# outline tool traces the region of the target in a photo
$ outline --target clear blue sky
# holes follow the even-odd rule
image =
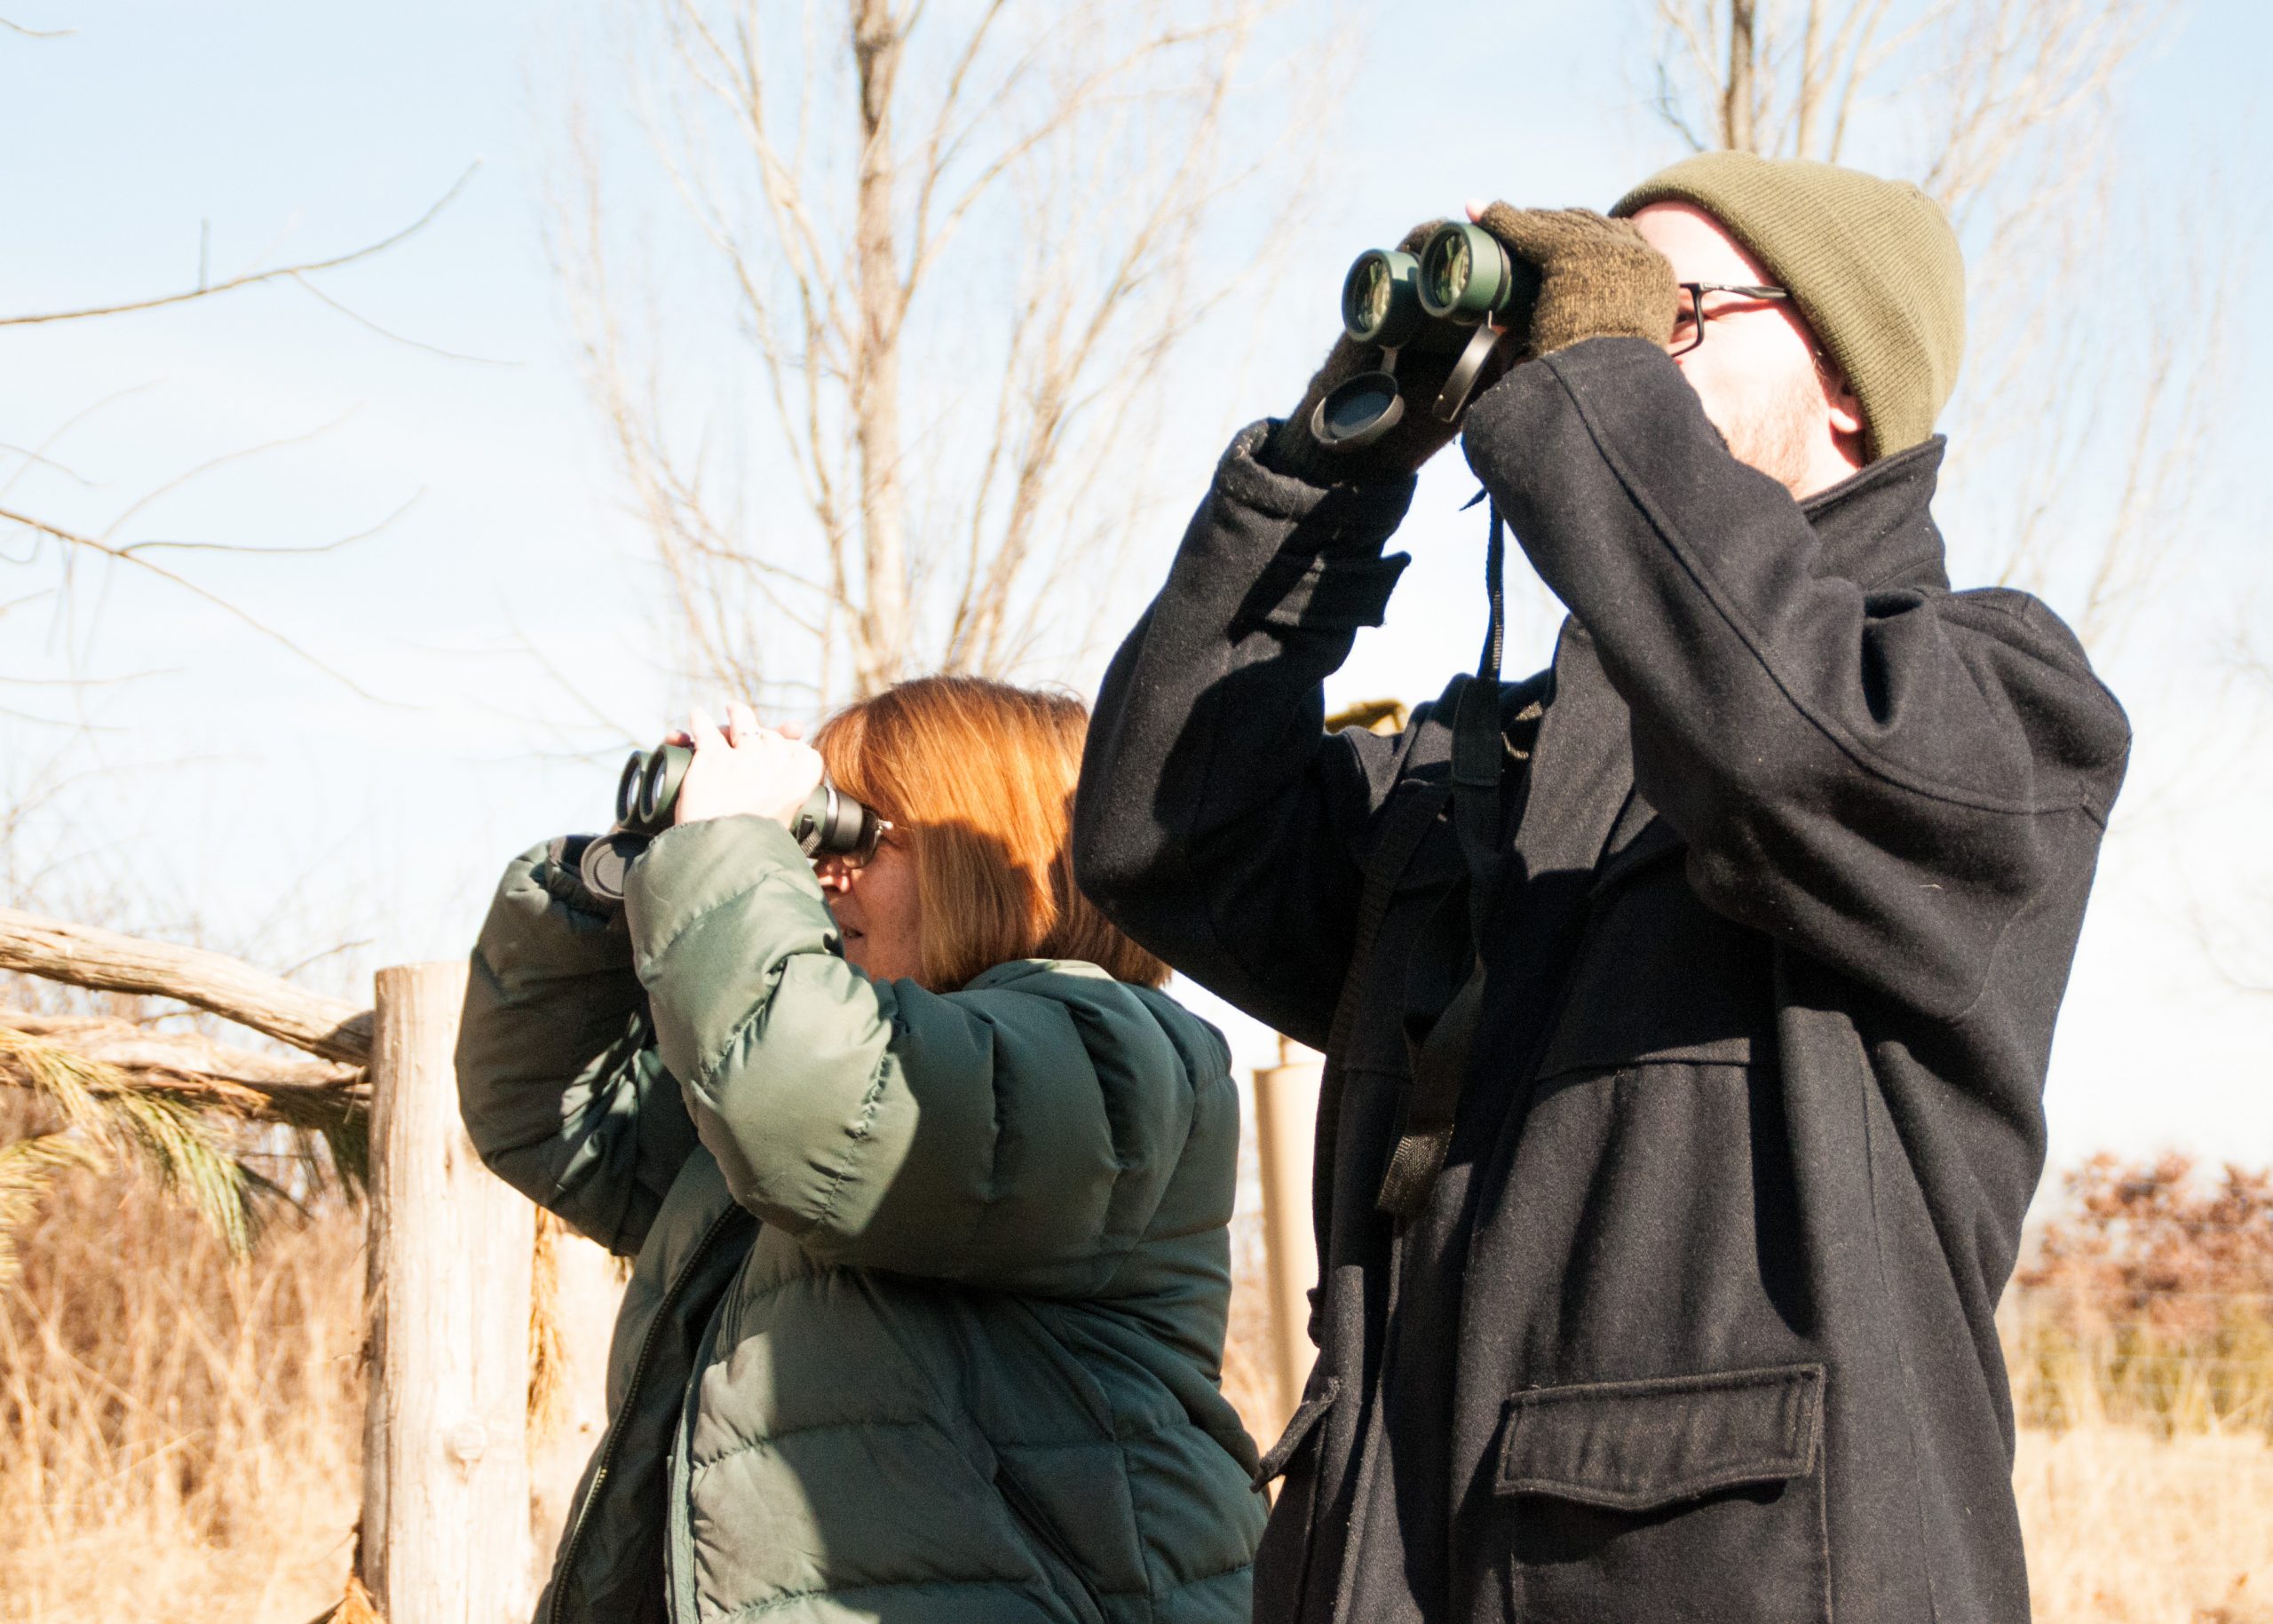
[[[0,16],[75,34],[50,42],[0,32],[0,139],[14,156],[0,186],[0,310],[74,307],[170,289],[195,277],[202,223],[210,223],[212,274],[356,246],[412,219],[477,162],[462,198],[419,238],[321,285],[373,322],[480,361],[454,360],[377,336],[289,286],[102,323],[0,330],[0,444],[36,445],[92,407],[36,469],[0,500],[91,528],[203,460],[322,429],[315,438],[228,464],[141,513],[121,535],[300,546],[352,534],[412,503],[386,532],[337,553],[297,560],[165,554],[268,624],[287,628],[386,703],[363,699],[208,606],[160,584],[83,569],[70,626],[33,609],[0,618],[0,677],[154,674],[89,692],[0,687],[0,709],[79,708],[98,730],[83,738],[0,717],[0,788],[23,793],[42,772],[82,774],[30,845],[44,897],[157,930],[194,929],[278,967],[350,937],[356,967],[461,952],[503,858],[529,840],[598,820],[610,787],[605,751],[653,728],[676,700],[639,535],[583,402],[539,231],[539,190],[558,129],[558,30],[587,23],[589,5],[8,4]],[[2273,996],[2241,992],[2215,974],[2201,939],[2228,937],[2227,963],[2273,981],[2273,864],[2262,833],[2273,710],[2222,662],[2247,603],[2273,611],[2261,527],[2240,465],[2219,471],[2206,536],[2167,624],[2107,665],[2140,728],[2140,746],[2055,1059],[2055,1154],[2178,1143],[2260,1161],[2273,1159]],[[1254,354],[1205,440],[1290,400],[1323,342],[1346,252],[1476,194],[1600,205],[1675,149],[1643,110],[1620,7],[1477,4],[1354,7],[1356,97],[1319,257],[1258,319]],[[2266,7],[2202,3],[2137,75],[2126,135],[2146,184],[2213,151],[2260,248],[2272,154],[2253,70],[2273,39]],[[1430,694],[1477,634],[1480,526],[1453,511],[1468,492],[1448,466],[1426,480],[1404,544],[1417,555],[1386,629],[1363,641],[1335,695]],[[2241,332],[2234,448],[2266,443],[2261,325]],[[1154,578],[1175,539],[1171,522],[1135,573]],[[1541,658],[1550,619],[1535,611],[1518,631]],[[2111,264],[2110,297],[2136,297]]]

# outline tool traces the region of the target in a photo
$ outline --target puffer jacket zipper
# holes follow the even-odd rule
[[[1107,1616],[1103,1596],[1045,1514],[1007,1470],[997,1468],[994,1481],[1015,1520],[1031,1535],[1039,1541],[1073,1579],[1089,1602],[1097,1624],[1106,1624]]]
[[[555,1579],[546,1624],[560,1624],[566,1582],[583,1537],[590,1513],[604,1488],[621,1442],[621,1418],[631,1413],[646,1374],[658,1330],[675,1304],[682,1290],[726,1227],[739,1216],[740,1209],[730,1204],[712,1220],[666,1288],[643,1335],[625,1393],[600,1446],[598,1464],[555,1565]]]

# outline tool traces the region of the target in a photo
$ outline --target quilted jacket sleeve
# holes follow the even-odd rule
[[[505,871],[472,955],[456,1056],[461,1111],[471,1138],[490,1170],[580,1232],[620,1255],[637,1253],[663,1197],[697,1141],[678,1089],[657,1055],[626,937],[555,897],[543,885],[544,847],[518,856]]]
[[[1141,994],[1089,966],[1026,963],[996,968],[962,992],[935,995],[907,981],[874,981],[848,963],[810,866],[778,824],[740,816],[681,827],[660,837],[633,869],[627,901],[639,976],[648,992],[663,1061],[682,1080],[697,1129],[741,1203],[822,1260],[1046,1295],[1110,1297],[1121,1264],[1136,1246],[1207,1203],[1168,1199],[1197,1114],[1228,1073],[1222,1041],[1195,1022],[1210,1052],[1188,1052],[1148,1011]]]

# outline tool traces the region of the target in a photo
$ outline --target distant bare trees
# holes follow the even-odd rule
[[[1914,178],[1951,212],[1968,250],[1969,312],[1967,370],[1952,412],[1954,479],[1992,544],[1976,562],[2004,580],[2052,592],[2088,641],[2113,636],[2182,546],[2224,380],[2221,339],[2237,289],[2237,261],[2223,254],[2205,189],[2177,177],[2145,213],[2119,208],[2113,109],[2126,75],[2177,20],[2179,0],[1655,0],[1651,67],[1656,109],[1691,145],[1850,162]]]
[[[915,0],[625,0],[614,52],[697,262],[643,265],[641,223],[609,184],[590,107],[574,123],[574,181],[559,200],[555,241],[596,399],[668,577],[686,669],[746,693],[865,693],[916,669],[1004,673],[1096,608],[1136,516],[1128,494],[1159,419],[1163,384],[1207,313],[1251,259],[1289,188],[1247,204],[1247,230],[1227,217],[1263,171],[1285,170],[1286,128],[1241,116],[1254,84],[1272,83],[1255,43],[1284,0],[993,0],[946,8]],[[722,360],[748,386],[694,405],[686,375]]]
[[[1656,0],[1656,103],[1662,116],[1694,145],[1838,162],[1849,157],[1850,139],[1883,139],[1885,114],[1897,95],[1920,131],[1921,184],[1956,214],[2011,176],[2013,168],[2047,133],[2072,140],[2074,116],[2101,105],[2119,72],[2171,20],[2177,0]]]

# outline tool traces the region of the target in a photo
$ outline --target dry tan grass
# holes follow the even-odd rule
[[[77,1173],[63,1181],[22,1240],[23,1279],[0,1304],[0,1620],[208,1619],[300,1624],[339,1596],[349,1560],[360,1446],[360,1217],[338,1206],[307,1221],[280,1212],[250,1263],[234,1262],[209,1229],[133,1177]]]
[[[2162,1437],[2141,1428],[2099,1423],[2060,1433],[2028,1429],[2021,1433],[2014,1479],[2028,1546],[2036,1624],[2273,1624],[2273,1452],[2259,1435]]]
[[[206,1227],[131,1179],[71,1175],[25,1238],[22,1287],[0,1308],[0,1622],[161,1617],[302,1624],[342,1593],[354,1517],[360,1414],[360,1214],[333,1205],[307,1223],[280,1214],[250,1263],[234,1264]],[[2036,1335],[2015,1315],[2013,1361],[2024,1414],[2067,1416],[2078,1425],[2024,1428],[2016,1478],[2042,1624],[2273,1624],[2273,1448],[2233,1411],[2133,1379],[2138,1366],[2100,1351],[2062,1361],[2069,1342]],[[1245,1212],[1234,1227],[1235,1293],[1224,1386],[1265,1445],[1277,1406],[1267,1378],[1259,1232]],[[2178,1395],[2174,1414],[2141,1415],[2142,1393]]]

